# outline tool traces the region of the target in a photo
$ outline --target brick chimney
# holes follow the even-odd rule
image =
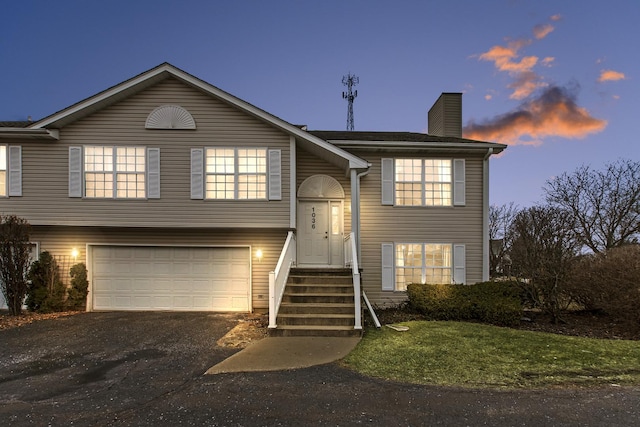
[[[428,134],[436,136],[462,137],[462,93],[442,93],[438,99],[431,108],[428,113]]]

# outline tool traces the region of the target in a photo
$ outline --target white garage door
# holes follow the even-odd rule
[[[109,246],[97,246],[91,246],[92,300],[94,310],[165,310],[188,311],[250,311],[250,248],[159,247]]]

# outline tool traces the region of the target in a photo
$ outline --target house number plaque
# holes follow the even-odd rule
[[[312,229],[316,229],[316,217],[315,206],[312,206],[311,211],[311,227]]]

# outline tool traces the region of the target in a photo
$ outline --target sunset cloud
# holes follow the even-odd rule
[[[588,135],[602,131],[607,125],[606,121],[595,118],[584,108],[577,105],[574,98],[567,89],[556,86],[552,86],[547,88],[537,97],[522,104],[513,111],[480,123],[471,122],[462,130],[465,138],[488,141],[493,141],[513,145],[538,145],[542,143],[542,139],[548,137],[559,137],[572,139],[583,138]]]
[[[533,33],[535,38],[539,40],[544,38],[555,29],[554,28],[551,24],[543,24],[541,25],[536,25],[533,29]]]
[[[624,73],[612,70],[602,70],[598,79],[598,83],[599,82],[613,81],[624,80],[626,77]]]
[[[530,45],[536,41],[546,37],[555,30],[555,27],[549,23],[535,25],[532,30],[535,39],[523,38],[509,41],[506,46],[497,45],[482,54],[478,55],[479,60],[493,62],[495,67],[499,71],[508,73],[514,80],[506,86],[512,90],[509,99],[522,100],[528,98],[537,90],[549,86],[543,81],[543,77],[533,71],[537,64],[546,67],[551,67],[556,58],[550,56],[544,57],[541,62],[539,57],[534,55],[522,56],[520,52],[523,48]],[[553,22],[560,21],[561,15],[554,15],[549,18]]]

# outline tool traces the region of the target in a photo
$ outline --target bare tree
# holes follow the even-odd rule
[[[571,174],[565,173],[547,182],[544,189],[547,202],[553,206],[568,210],[575,220],[575,230],[580,242],[595,253],[600,253],[636,240],[640,231],[640,163],[629,160],[620,160],[607,165],[602,171],[594,170],[587,166],[582,166]]]
[[[27,275],[30,264],[30,256],[29,235],[30,227],[26,220],[13,215],[7,216],[0,216],[0,285],[11,315],[20,315],[27,290]]]
[[[540,206],[525,209],[519,212],[513,222],[512,228],[513,236],[513,243],[510,251],[513,264],[513,273],[523,279],[524,287],[531,301],[552,316],[554,322],[560,321],[561,300],[564,288],[570,279],[570,268],[576,257],[578,246],[570,216],[563,210],[549,206]]]
[[[508,255],[513,239],[512,224],[519,210],[520,209],[512,202],[508,204],[499,205],[491,205],[489,209],[489,228],[490,250],[490,276],[495,277],[501,275],[509,275],[510,259]]]

